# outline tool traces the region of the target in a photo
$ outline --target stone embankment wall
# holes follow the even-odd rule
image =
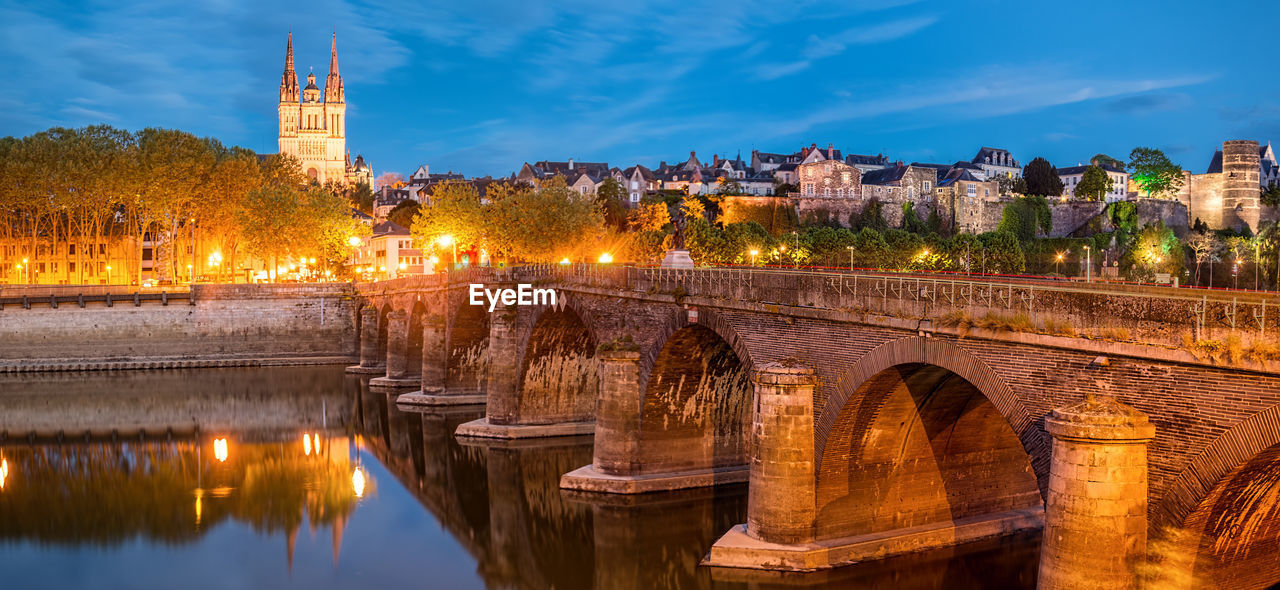
[[[345,284],[318,285],[196,285],[190,301],[172,301],[167,305],[148,300],[136,306],[122,295],[110,308],[103,302],[86,303],[85,307],[63,303],[56,308],[35,302],[26,310],[20,305],[6,305],[0,312],[0,370],[41,370],[161,366],[202,366],[207,363],[258,364],[265,359],[327,359],[333,362],[355,357],[357,343],[355,324],[357,304],[350,286]]]

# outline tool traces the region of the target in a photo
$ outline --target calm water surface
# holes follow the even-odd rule
[[[802,576],[780,576],[696,566],[719,534],[745,519],[746,486],[628,497],[561,492],[559,475],[591,462],[591,437],[552,439],[517,444],[454,439],[456,425],[483,415],[479,407],[438,413],[399,412],[387,396],[335,367],[0,376],[0,476],[0,588],[591,588],[772,588],[776,587],[1033,588],[1039,539],[1035,534]]]

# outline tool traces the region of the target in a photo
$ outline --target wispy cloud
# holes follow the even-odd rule
[[[850,46],[868,45],[884,43],[907,37],[937,22],[937,16],[918,16],[912,18],[900,19],[874,25],[851,28],[826,37],[821,37],[815,34],[809,35],[800,58],[792,61],[767,63],[756,66],[755,73],[760,80],[773,80],[802,72],[810,68],[815,61],[843,54]]]

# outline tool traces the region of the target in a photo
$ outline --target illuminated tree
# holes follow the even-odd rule
[[[1104,199],[1106,194],[1113,189],[1113,179],[1098,165],[1090,165],[1085,170],[1080,181],[1075,188],[1075,195],[1078,199],[1094,201],[1100,201]]]
[[[1137,147],[1130,153],[1130,167],[1132,171],[1132,178],[1142,191],[1153,197],[1171,197],[1177,193],[1183,185],[1184,177],[1181,167],[1171,162],[1161,150],[1145,147]]]

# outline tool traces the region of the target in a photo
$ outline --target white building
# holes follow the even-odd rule
[[[1111,202],[1125,199],[1128,191],[1129,175],[1124,171],[1109,165],[1103,165],[1102,168],[1112,180],[1112,189],[1104,196],[1104,201]],[[1081,181],[1088,165],[1079,165],[1058,169],[1058,175],[1064,186],[1064,196],[1075,197],[1075,188]]]

